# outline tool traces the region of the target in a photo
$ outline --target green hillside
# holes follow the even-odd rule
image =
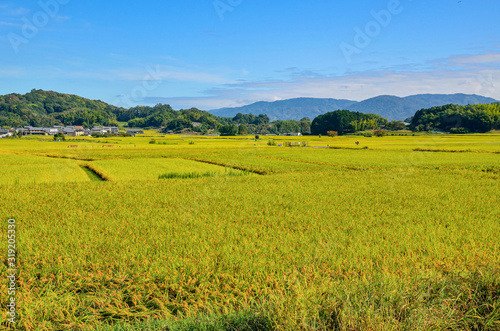
[[[207,133],[213,130],[219,131],[224,135],[229,135],[253,133],[267,133],[310,132],[310,120],[306,119],[299,121],[278,121],[274,123],[269,123],[269,119],[266,115],[238,114],[232,118],[220,117],[196,108],[174,110],[170,105],[160,104],[153,106],[137,106],[128,109],[114,106],[98,100],[92,100],[74,95],[35,89],[24,95],[14,93],[0,96],[0,127],[17,128],[25,126],[44,127],[50,127],[56,125],[79,125],[89,128],[96,125],[112,125],[117,126],[119,122],[127,122],[129,127],[150,128],[159,128],[165,132],[170,130],[177,132],[192,131],[202,133]]]
[[[110,105],[98,100],[91,100],[74,95],[40,90],[34,90],[23,95],[16,93],[0,96],[0,126],[15,127],[21,127],[26,125],[37,126],[70,125],[77,125],[90,126],[95,124],[110,125],[116,124],[116,115],[124,111],[124,109]]]
[[[488,104],[498,102],[494,99],[477,95],[461,94],[452,94],[448,95],[440,94],[420,94],[402,98],[397,96],[383,95],[372,98],[359,102],[347,100],[308,98],[299,98],[269,102],[259,102],[241,107],[210,110],[210,112],[218,116],[232,117],[239,113],[267,114],[271,121],[291,119],[298,120],[304,117],[308,117],[312,119],[320,115],[340,109],[345,109],[356,112],[377,114],[389,120],[403,120],[411,116],[420,109],[451,104],[465,105],[472,104]]]
[[[445,131],[449,131],[455,133],[482,132],[486,132],[500,129],[500,103],[493,104],[479,104],[463,106],[455,105],[447,105],[440,107],[435,107],[427,109],[422,109],[416,112],[411,124],[411,129],[415,131],[432,131],[436,130]]]
[[[118,122],[128,122],[130,127],[167,127],[174,130],[192,127],[192,122],[198,122],[201,128],[214,129],[221,125],[229,124],[232,120],[217,117],[207,112],[194,108],[176,111],[168,105],[159,104],[153,107],[145,106],[139,106],[128,109],[114,106],[98,100],[91,100],[79,96],[51,91],[35,90],[23,95],[14,93],[0,96],[0,126],[5,127],[42,126],[65,125],[80,125],[86,127],[97,125],[118,125]]]

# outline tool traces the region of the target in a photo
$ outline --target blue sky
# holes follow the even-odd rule
[[[472,93],[500,99],[500,0],[354,0],[350,1],[314,0],[264,1],[260,0],[118,1],[45,0],[35,1],[0,0],[0,94],[25,93],[35,88],[75,94],[125,107],[169,103],[176,109],[194,107],[209,109],[299,97],[313,97],[361,100],[383,94],[402,96],[423,93]]]

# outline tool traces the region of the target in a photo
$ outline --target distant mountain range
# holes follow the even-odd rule
[[[258,102],[248,105],[240,107],[215,109],[208,111],[216,116],[227,117],[233,117],[239,113],[246,114],[251,113],[255,115],[261,114],[265,114],[269,117],[271,121],[291,119],[298,120],[308,116],[311,120],[317,116],[328,112],[343,109],[365,113],[371,113],[378,114],[390,120],[403,120],[412,116],[420,109],[451,104],[465,105],[472,104],[486,104],[498,102],[494,99],[477,95],[459,94],[446,95],[442,94],[421,94],[405,97],[401,97],[386,95],[379,96],[359,102],[350,100],[340,99],[304,98],[299,98],[269,102]]]

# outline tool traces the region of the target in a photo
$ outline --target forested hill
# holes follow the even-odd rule
[[[153,107],[147,106],[139,106],[127,109],[114,106],[98,100],[91,100],[74,95],[40,90],[33,90],[26,94],[11,94],[0,96],[0,127],[17,128],[25,126],[48,127],[56,125],[80,125],[89,128],[95,125],[118,125],[118,122],[127,122],[129,127],[154,128],[161,128],[165,131],[172,130],[176,132],[187,130],[207,133],[213,130],[229,134],[246,133],[264,133],[309,132],[311,123],[309,119],[303,117],[300,121],[292,120],[281,120],[270,123],[270,119],[267,115],[237,114],[233,118],[219,117],[196,108],[175,110],[169,105],[159,104]],[[415,113],[410,113],[406,115],[415,115],[410,127],[416,131],[430,131],[435,130],[469,132],[483,132],[500,129],[500,104],[480,104],[464,106],[450,105],[421,109]],[[348,125],[356,124],[350,131],[361,130],[372,118],[357,118],[349,118]],[[316,122],[314,129],[319,132],[327,130]],[[370,107],[380,106],[385,102],[372,102]],[[455,95],[454,97],[464,98],[464,95]],[[389,97],[378,97],[379,101]],[[316,118],[329,119],[321,115]],[[376,123],[380,124],[380,120],[378,115]],[[364,112],[354,112],[360,116]],[[357,125],[355,119],[361,121]],[[415,95],[412,99],[419,99]],[[301,100],[307,103],[308,99]],[[466,101],[475,101],[474,98]],[[343,132],[342,127],[338,132]]]
[[[417,111],[411,122],[411,129],[415,131],[432,131],[436,130],[443,131],[448,131],[454,133],[483,132],[487,132],[491,130],[500,130],[500,102],[493,104],[480,104],[463,106],[455,105],[448,105],[426,109],[422,109]]]
[[[0,127],[22,127],[28,125],[40,127],[58,125],[81,125],[85,127],[90,127],[94,125],[116,125],[120,122],[128,122],[129,126],[140,127],[166,127],[169,123],[172,128],[189,127],[193,121],[208,128],[214,128],[218,125],[224,125],[230,123],[231,119],[217,117],[207,112],[194,108],[176,111],[168,105],[159,104],[153,107],[145,106],[139,106],[128,109],[114,106],[98,100],[92,100],[74,95],[41,90],[33,90],[26,94],[11,94],[0,96]]]
[[[464,105],[473,104],[486,104],[498,102],[494,99],[477,95],[461,94],[420,94],[402,98],[401,97],[386,95],[379,96],[358,102],[349,100],[306,98],[300,98],[276,101],[274,102],[259,102],[241,107],[210,110],[210,112],[218,116],[232,117],[239,113],[267,114],[271,121],[291,119],[296,120],[306,117],[313,119],[318,116],[335,110],[342,109],[364,113],[371,113],[380,115],[390,120],[403,120],[414,115],[416,111],[424,108],[428,108],[450,104]]]
[[[357,103],[355,101],[340,99],[306,98],[296,98],[271,102],[260,101],[252,104],[240,107],[218,109],[208,111],[216,115],[226,117],[233,117],[239,113],[246,114],[265,114],[269,117],[271,121],[282,120],[299,120],[305,117],[312,119],[318,116],[337,109],[348,109],[352,105]]]
[[[95,124],[110,125],[116,124],[117,119],[117,115],[126,110],[97,100],[92,100],[73,95],[41,90],[33,90],[25,95],[15,94],[16,93],[0,96],[0,126],[17,127],[21,127],[26,125],[37,126],[70,125],[83,125],[87,126]]]

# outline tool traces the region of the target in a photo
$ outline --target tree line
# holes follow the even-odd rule
[[[277,134],[295,132],[318,135],[335,132],[341,135],[360,131],[381,129],[390,130],[404,130],[407,126],[401,121],[389,121],[380,115],[340,110],[333,111],[316,117],[313,121],[306,117],[299,120],[278,120],[270,123],[268,115],[238,114],[232,118],[218,117],[208,112],[195,108],[175,110],[169,105],[159,104],[152,106],[138,106],[127,109],[110,105],[99,100],[86,99],[75,95],[39,90],[33,90],[26,94],[11,94],[0,96],[0,127],[9,127],[69,125],[79,125],[89,128],[96,125],[117,126],[125,121],[129,127],[140,128],[158,128],[165,132],[198,132],[204,134],[214,132],[218,132],[224,135],[253,134]],[[455,133],[482,132],[500,129],[500,103],[461,106],[455,105],[448,105],[419,110],[411,119],[410,129],[414,131],[443,131]]]
[[[30,92],[23,95],[19,94],[11,94],[0,96],[0,127],[21,127],[25,126],[44,127],[50,127],[56,125],[80,125],[87,128],[98,125],[117,126],[125,121],[129,127],[140,128],[158,128],[165,132],[181,132],[186,131],[203,133],[218,132],[224,134],[240,134],[301,132],[305,134],[310,132],[310,120],[306,118],[300,121],[278,121],[270,123],[268,115],[238,114],[233,118],[218,117],[208,112],[195,108],[175,110],[169,105],[159,104],[152,106],[138,106],[127,109],[110,105],[99,100],[92,100],[69,94],[34,89]]]
[[[452,104],[433,108],[418,110],[412,119],[410,127],[413,131],[442,131],[454,133],[483,132],[500,129],[500,103],[493,104],[481,104],[461,106]]]

